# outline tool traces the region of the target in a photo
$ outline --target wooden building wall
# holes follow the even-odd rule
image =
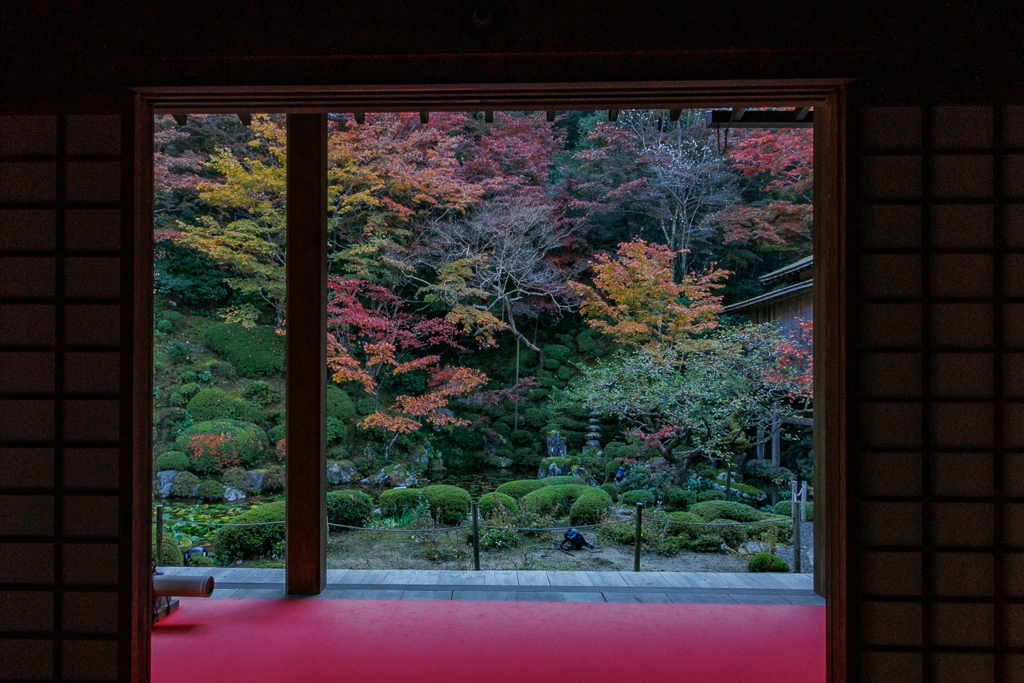
[[[1024,681],[1024,241],[1024,115],[1020,42],[1024,21],[1019,2],[737,2],[725,8],[690,3],[638,2],[490,3],[499,10],[497,24],[481,31],[468,20],[472,1],[263,5],[230,0],[220,3],[3,3],[0,7],[0,680],[144,681],[149,654],[133,615],[133,585],[145,578],[131,563],[133,516],[133,491],[150,475],[132,471],[133,408],[149,398],[133,395],[134,330],[152,322],[133,308],[134,273],[151,265],[134,261],[131,228],[138,196],[151,188],[135,183],[132,86],[288,85],[849,78],[846,159],[849,191],[840,209],[850,222],[843,283],[848,320],[847,445],[847,563],[846,660],[831,660],[834,681]]]
[[[752,308],[749,312],[749,317],[752,323],[761,323],[775,321],[783,335],[788,338],[798,329],[798,325],[802,322],[813,321],[813,291],[809,289],[802,291],[791,297],[785,297]]]

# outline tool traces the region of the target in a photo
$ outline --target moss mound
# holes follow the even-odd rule
[[[613,501],[607,492],[599,488],[589,487],[580,494],[572,505],[569,512],[570,523],[577,525],[595,524],[599,522],[603,513],[611,506]]]
[[[715,501],[708,501],[694,504],[690,507],[689,511],[708,521],[715,519],[723,519],[741,522],[750,522],[768,519],[771,515],[745,504],[737,502]]]
[[[758,552],[750,560],[748,564],[748,572],[789,572],[789,566],[784,560],[773,554],[765,552]]]
[[[189,461],[187,457],[184,453],[177,451],[168,451],[157,457],[156,461],[157,471],[180,471],[187,470],[189,465]]]
[[[333,491],[327,494],[327,515],[329,523],[353,526],[365,526],[369,520],[373,510],[373,502],[371,497],[362,491],[352,490]]]
[[[265,432],[254,424],[232,420],[213,420],[196,424],[178,436],[175,443],[175,450],[186,453],[189,459],[189,470],[199,474],[214,474],[223,468],[240,467],[254,469],[263,465],[269,453],[269,441]]]
[[[222,500],[224,492],[224,484],[213,480],[205,480],[200,483],[198,488],[197,495],[200,499],[209,501]]]
[[[195,421],[200,422],[221,419],[229,419],[250,422],[254,422],[260,419],[260,410],[257,405],[231,396],[219,388],[208,388],[198,392],[188,401],[186,409]]]
[[[479,499],[478,507],[481,515],[484,519],[490,518],[499,508],[499,503],[507,511],[515,513],[519,511],[518,503],[516,499],[507,494],[495,491],[484,495]]]
[[[246,492],[251,492],[252,478],[246,470],[239,468],[233,468],[224,473],[222,479],[223,485]]]
[[[277,334],[275,328],[270,326],[259,326],[247,328],[237,323],[216,323],[206,328],[203,334],[203,342],[210,348],[223,356],[234,368],[238,375],[251,378],[257,378],[283,371],[285,354],[285,337]]]
[[[562,484],[553,486],[547,486],[536,490],[524,496],[522,500],[527,510],[542,515],[551,515],[568,516],[572,506],[583,492],[590,490],[600,490],[595,488],[577,484]]]
[[[613,483],[604,483],[599,488],[609,494],[609,495],[614,503],[618,498],[618,491]]]
[[[643,504],[645,508],[654,506],[655,502],[654,496],[649,491],[643,490],[632,490],[624,493],[619,496],[618,503],[623,506],[635,507],[637,503]]]
[[[577,485],[581,484],[586,485],[586,483],[582,478],[569,475],[559,476],[549,477],[539,480],[546,486],[551,486],[569,484]]]
[[[244,560],[267,556],[273,553],[280,553],[283,549],[285,537],[285,524],[262,524],[258,526],[233,527],[220,527],[215,536],[215,560],[219,566],[225,566],[238,559]],[[283,522],[285,518],[285,505],[283,501],[260,506],[237,516],[230,522],[238,524],[247,524],[269,522]]]
[[[543,480],[518,480],[507,482],[497,487],[496,492],[505,494],[517,500],[520,500],[527,495],[546,486]]]
[[[384,517],[399,517],[423,503],[425,499],[421,489],[393,489],[382,492],[378,501],[381,512]]]
[[[792,517],[792,505],[791,501],[781,501],[772,508],[773,512],[777,515],[788,517]],[[813,521],[813,503],[809,502],[806,505],[806,513],[807,521]]]
[[[175,477],[170,488],[169,495],[176,498],[192,498],[196,487],[200,485],[200,480],[196,475],[190,472],[179,472]]]
[[[448,485],[431,485],[422,489],[423,496],[429,504],[432,517],[436,523],[442,526],[456,526],[465,521],[467,515],[470,511],[472,500],[469,492],[459,487]]]

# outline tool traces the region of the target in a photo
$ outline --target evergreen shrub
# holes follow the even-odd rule
[[[671,487],[666,491],[665,498],[666,506],[679,510],[685,510],[691,505],[697,502],[697,496],[694,492],[678,487]]]
[[[199,567],[213,567],[215,564],[212,558],[197,553],[188,560],[188,566]]]
[[[168,320],[160,320],[156,325],[156,329],[161,332],[165,333],[169,333],[173,331],[173,323]]]
[[[611,497],[614,503],[618,498],[618,491],[614,484],[610,483],[604,483],[606,484],[601,484],[600,489],[605,491]]]
[[[223,499],[224,489],[224,484],[213,480],[205,480],[200,483],[196,496],[203,500],[219,500]]]
[[[286,437],[286,425],[277,425],[266,432],[270,443],[275,444]]]
[[[783,559],[773,554],[765,552],[759,552],[754,555],[748,563],[748,572],[789,572],[789,566]]]
[[[239,468],[232,468],[224,473],[222,479],[223,485],[246,492],[251,492],[252,477],[246,470]]]
[[[566,484],[581,485],[586,485],[584,480],[579,477],[568,475],[558,476],[549,477],[539,480],[546,486],[553,486]],[[578,458],[573,460],[578,464]]]
[[[254,404],[247,401],[235,398],[218,388],[209,388],[198,392],[188,401],[187,410],[194,420],[200,422],[219,419],[229,419],[247,422],[258,422],[261,417],[259,408]]]
[[[571,507],[569,513],[570,523],[576,525],[594,524],[599,522],[602,515],[613,503],[611,496],[604,490],[591,487],[581,493]]]
[[[270,446],[266,433],[256,425],[234,420],[213,420],[199,423],[183,431],[175,440],[175,450],[183,452],[188,456],[190,463],[189,469],[198,474],[211,474],[225,467],[240,466],[251,470],[263,465],[269,453]],[[205,438],[193,441],[194,436],[201,436]]]
[[[245,387],[243,394],[248,398],[261,405],[266,405],[279,402],[283,397],[282,392],[272,385],[264,381],[253,381]]]
[[[441,526],[456,526],[463,522],[470,511],[472,500],[469,492],[459,487],[448,485],[430,485],[421,490],[429,505],[431,514],[435,522]]]
[[[169,495],[176,498],[189,498],[193,497],[193,493],[200,482],[199,478],[193,473],[185,471],[180,471],[175,477],[170,488]]]
[[[554,515],[567,516],[572,506],[583,492],[589,490],[597,490],[592,487],[576,484],[560,484],[552,486],[545,486],[524,496],[522,500],[526,510],[532,513],[542,515]]]
[[[655,503],[655,498],[651,492],[644,490],[632,490],[624,493],[619,496],[618,503],[623,506],[630,507],[634,507],[638,503],[642,503],[645,508],[653,507]]]
[[[520,500],[529,493],[545,487],[545,483],[541,480],[517,480],[515,481],[507,482],[497,487],[496,492],[508,495],[514,499]]]
[[[410,510],[415,508],[424,502],[425,498],[421,489],[391,489],[383,492],[380,496],[378,502],[381,512],[384,517],[400,517]]]
[[[373,500],[369,495],[361,491],[349,489],[340,491],[332,491],[327,494],[327,516],[330,523],[354,526],[366,526],[373,512]]]
[[[216,323],[207,327],[203,334],[203,342],[210,348],[223,356],[234,368],[239,375],[251,378],[257,378],[284,371],[285,337],[277,334],[273,326],[259,326],[247,328],[237,323]]]
[[[188,469],[189,461],[187,457],[184,453],[177,451],[168,451],[156,458],[157,471],[183,471]]]
[[[725,495],[723,491],[712,489],[698,492],[696,496],[697,502],[718,501],[725,501]]]
[[[226,566],[237,559],[246,560],[266,556],[279,547],[283,546],[285,538],[285,524],[263,524],[259,526],[241,526],[219,527],[215,537],[215,560],[219,566]],[[285,502],[281,501],[256,507],[233,518],[230,522],[238,524],[249,524],[267,522],[283,522],[285,518]]]
[[[260,491],[264,494],[285,490],[285,471],[283,467],[276,465],[271,465],[262,470],[258,470],[263,476]]]
[[[759,521],[767,519],[772,516],[743,503],[728,501],[709,501],[697,503],[689,507],[689,511],[705,520],[717,519],[721,518],[741,522]]]
[[[783,516],[791,518],[792,514],[792,506],[791,501],[781,501],[772,508],[772,511],[777,515]],[[806,505],[806,515],[807,521],[813,521],[813,503],[809,502]]]
[[[552,344],[541,347],[546,360],[551,359],[561,363],[567,361],[572,353],[569,348],[563,345],[557,344]]]
[[[162,548],[162,559],[158,564],[162,566],[172,567],[183,566],[183,554],[179,546],[165,532]],[[155,531],[154,529],[151,551],[151,559],[156,560],[156,548]]]
[[[480,514],[484,519],[490,518],[499,508],[499,503],[508,513],[516,513],[520,510],[516,499],[507,494],[495,491],[484,495],[479,499],[478,506]]]
[[[342,421],[347,420],[355,416],[355,407],[350,396],[345,392],[339,388],[334,386],[328,386],[326,393],[327,417]]]

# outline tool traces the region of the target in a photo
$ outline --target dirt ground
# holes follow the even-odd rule
[[[449,532],[449,538],[439,543],[451,558],[432,562],[424,556],[425,548],[421,541],[414,539],[414,533],[357,532],[331,533],[329,540],[327,563],[330,569],[438,569],[467,570],[472,568],[471,548],[458,532]],[[566,553],[556,548],[551,540],[525,538],[519,547],[508,550],[481,550],[481,569],[628,571],[633,570],[634,552],[631,546],[603,544],[597,534],[584,534],[595,548]],[[722,553],[697,553],[685,551],[671,558],[645,552],[640,560],[642,571],[723,572],[747,572],[747,559],[732,554]]]

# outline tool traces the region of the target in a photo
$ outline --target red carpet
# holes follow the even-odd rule
[[[340,682],[492,683],[558,681],[592,683],[639,681],[696,681],[700,683],[824,682],[825,675],[824,607],[682,604],[422,601],[183,599],[179,611],[154,626],[152,640],[153,683],[247,682],[299,683]]]

